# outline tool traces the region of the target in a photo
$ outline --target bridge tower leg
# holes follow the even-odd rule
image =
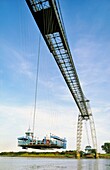
[[[95,125],[92,113],[89,120],[90,122],[90,127],[92,139],[93,147],[95,150],[95,158],[98,158],[97,147],[97,141],[96,134]]]
[[[79,113],[78,118],[77,131],[77,156],[76,154],[77,158],[80,158],[80,151],[81,147],[82,133],[82,127],[83,123],[82,120],[83,120],[81,115]]]
[[[82,133],[83,121],[85,120],[82,116],[82,115],[79,114],[78,117],[77,132],[77,146],[76,151],[77,149],[77,156],[76,154],[77,158],[80,158],[81,142],[82,140]],[[97,147],[97,141],[96,134],[95,125],[92,113],[91,113],[89,117],[90,118],[86,120],[88,121],[89,121],[91,133],[91,135],[93,147],[95,154],[95,158],[98,158]]]
[[[97,147],[97,143],[96,132],[94,120],[93,116],[89,102],[90,101],[86,102],[87,106],[88,109],[90,114],[89,119],[90,125],[91,135],[92,139],[93,147],[95,151],[95,158],[98,158]]]

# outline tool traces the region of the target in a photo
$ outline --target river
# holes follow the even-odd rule
[[[48,158],[28,158],[4,157],[0,157],[0,170],[110,170],[110,159],[79,159],[81,160],[73,159],[66,159]]]

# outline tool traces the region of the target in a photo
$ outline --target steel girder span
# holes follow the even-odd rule
[[[44,39],[51,53],[52,53],[61,72],[72,95],[78,107],[80,112],[79,116],[78,121],[77,140],[77,148],[78,152],[80,150],[81,140],[82,126],[78,126],[82,121],[83,120],[92,120],[91,126],[93,130],[96,127],[93,127],[94,123],[93,119],[91,119],[92,115],[88,108],[87,103],[82,90],[80,84],[76,70],[74,64],[67,39],[63,22],[62,17],[60,11],[60,9],[56,0],[26,0],[26,1],[31,12],[35,20],[36,24],[37,24]],[[96,136],[95,131],[91,130],[92,132],[93,139],[95,144],[94,146],[96,149]]]

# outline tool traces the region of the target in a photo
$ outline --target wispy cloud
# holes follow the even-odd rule
[[[86,39],[80,39],[77,43],[76,47],[73,51],[74,59],[76,64],[76,68],[78,71],[79,76],[81,84],[85,87],[89,86],[90,88],[94,85],[98,86],[97,87],[97,88],[102,86],[102,83],[107,83],[109,78],[110,70],[109,64],[108,63],[110,62],[109,55],[109,43],[101,42],[99,42],[95,39],[91,41],[90,42],[89,37],[87,38],[86,36]]]
[[[14,70],[12,71],[17,73],[15,74],[20,74],[26,76],[30,79],[33,79],[34,77],[33,68],[32,61],[31,63],[28,59],[29,56],[30,58],[33,57],[34,54],[30,54],[25,52],[25,53],[18,49],[13,46],[13,48],[9,43],[5,42],[3,43],[2,41],[2,44],[0,43],[2,47],[2,51],[3,49],[6,56],[7,56],[5,62],[6,60],[6,65],[8,68]]]

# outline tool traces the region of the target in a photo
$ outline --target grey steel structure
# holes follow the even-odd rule
[[[92,114],[88,106],[88,102],[85,98],[81,87],[77,73],[74,64],[69,46],[67,39],[61,13],[60,10],[58,1],[54,0],[26,0],[26,1],[31,12],[35,20],[36,24],[37,24],[44,39],[58,66],[62,74],[71,93],[79,109],[78,123],[77,130],[77,150],[79,153],[81,144],[82,128],[82,124],[83,120],[89,120],[90,122],[91,131],[93,142],[93,146],[96,150],[97,149],[97,145],[95,127]]]

